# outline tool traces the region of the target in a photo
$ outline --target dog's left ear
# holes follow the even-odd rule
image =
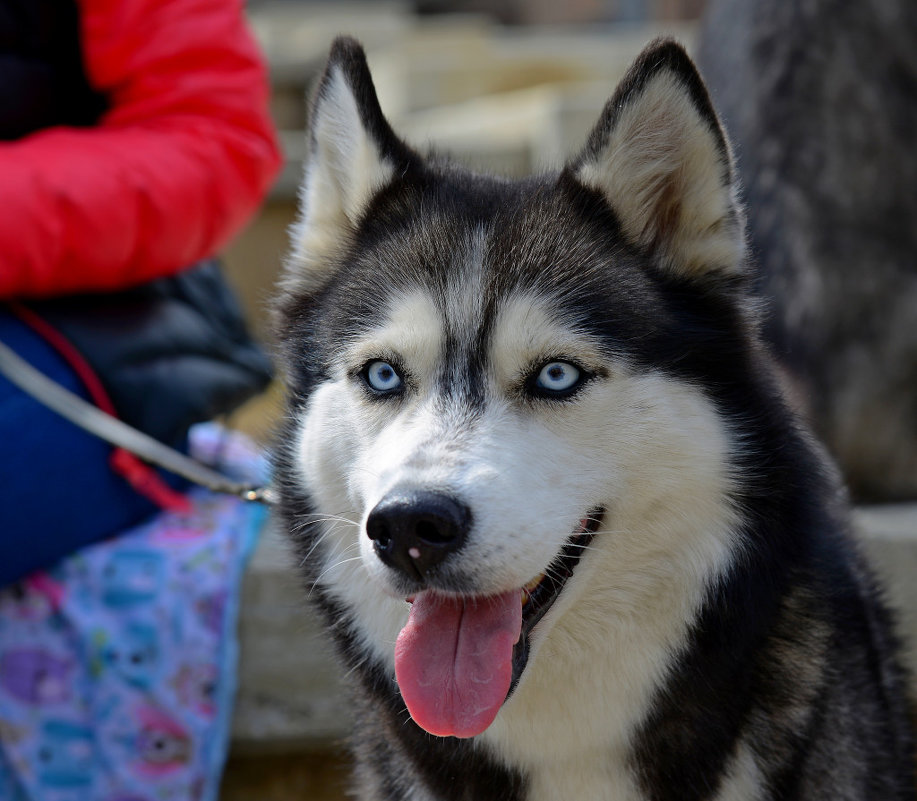
[[[339,264],[339,258],[354,234],[373,197],[416,159],[415,155],[394,133],[382,112],[362,47],[355,39],[341,36],[333,42],[326,67],[312,101],[308,135],[309,150],[304,180],[300,192],[300,219],[291,229],[291,253],[287,261],[287,279],[298,289],[313,293],[324,286]]]
[[[616,214],[625,234],[636,246],[652,255],[662,269],[692,279],[733,277],[744,272],[744,240],[742,212],[736,199],[731,150],[699,73],[684,49],[672,40],[657,40],[644,50],[605,107],[581,154],[568,165],[568,169],[579,182],[602,193]]]

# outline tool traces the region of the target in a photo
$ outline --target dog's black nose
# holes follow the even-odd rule
[[[399,490],[387,494],[369,514],[366,525],[367,534],[374,543],[375,551],[385,564],[401,571],[413,579],[425,580],[428,572],[463,545],[471,522],[470,510],[463,504],[443,493],[421,490]]]

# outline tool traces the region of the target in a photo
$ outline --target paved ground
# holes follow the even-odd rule
[[[343,801],[347,798],[344,789],[349,770],[346,760],[333,753],[312,753],[291,755],[263,755],[248,757],[234,757],[230,759],[226,769],[220,795],[220,801]]]

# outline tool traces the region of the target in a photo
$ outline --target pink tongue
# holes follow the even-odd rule
[[[517,589],[495,596],[464,601],[426,591],[416,596],[406,625],[399,635],[395,647],[395,672],[401,693],[415,722],[428,732],[441,736],[470,737],[480,734],[491,724],[505,699],[511,683],[513,646],[520,636],[522,620],[521,591]]]

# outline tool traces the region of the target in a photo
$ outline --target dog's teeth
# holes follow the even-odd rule
[[[527,604],[530,600],[530,596],[528,591],[522,588],[521,593],[521,602],[523,606]]]
[[[545,577],[544,573],[540,574],[525,585],[523,589],[529,592],[533,591],[542,581]]]

